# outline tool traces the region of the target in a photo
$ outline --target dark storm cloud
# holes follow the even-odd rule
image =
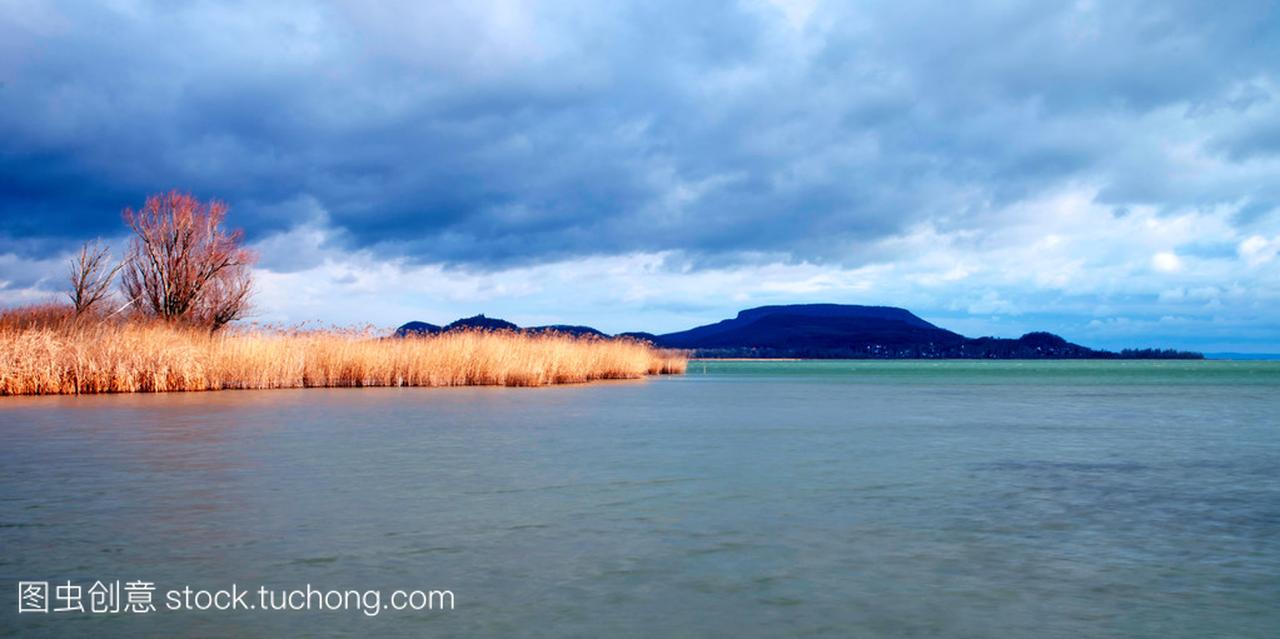
[[[391,257],[485,266],[641,250],[676,250],[702,264],[766,254],[792,260],[855,262],[859,246],[927,220],[944,229],[981,227],[998,208],[1080,180],[1096,185],[1108,205],[1201,206],[1242,201],[1242,189],[1259,201],[1280,200],[1249,163],[1273,158],[1280,24],[1273,2],[1236,2],[1229,11],[1197,2],[999,3],[884,3],[855,8],[819,5],[803,23],[764,3],[583,3],[524,5],[497,3],[309,6],[280,3],[185,7],[149,2],[111,10],[75,3],[12,7],[0,21],[0,232],[12,246],[39,247],[120,230],[118,212],[150,192],[175,186],[232,203],[234,220],[258,240],[301,224],[328,225],[331,240]],[[1207,137],[1228,165],[1188,182],[1167,157],[1168,146]],[[313,202],[305,216],[289,203]]]

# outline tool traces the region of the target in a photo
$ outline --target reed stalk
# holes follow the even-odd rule
[[[465,331],[399,339],[382,337],[372,330],[249,328],[211,332],[153,320],[81,320],[61,316],[53,309],[26,309],[0,314],[0,395],[26,395],[322,387],[494,385],[505,386],[535,386],[684,373],[688,361],[684,353],[657,349],[649,343],[627,339],[580,338],[561,334]]]

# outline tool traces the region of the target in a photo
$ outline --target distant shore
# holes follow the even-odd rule
[[[1280,361],[1280,355],[1268,355],[1225,357],[1220,356],[1192,357],[719,357],[700,355],[690,356],[689,362],[702,361]]]
[[[1122,357],[1108,358],[1084,357],[1011,357],[989,358],[935,357],[722,357],[696,355],[689,357],[689,362],[774,362],[797,361],[811,362],[832,361],[884,362],[901,361],[913,362],[934,361],[959,362],[1007,361],[1047,362],[1060,361],[1184,361],[1193,362],[1216,361],[1280,361],[1280,355],[1267,354],[1231,357],[1215,356],[1208,356],[1201,358]]]
[[[791,361],[809,361],[804,358],[763,358],[735,357],[726,357],[722,358],[714,357],[696,357],[690,359],[691,362],[696,361],[733,361],[756,362]]]

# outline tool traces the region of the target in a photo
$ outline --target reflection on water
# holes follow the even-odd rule
[[[540,389],[357,389],[0,399],[0,630],[83,636],[120,633],[217,635],[654,636],[1274,636],[1280,615],[1280,367],[1266,362],[1233,367],[1212,363],[1051,363],[1019,368],[1010,363],[793,363],[695,364],[687,377]],[[371,619],[356,612],[159,612],[151,616],[16,615],[15,583],[19,580],[154,580],[159,590],[184,587],[452,589],[458,606],[450,613],[385,612]]]

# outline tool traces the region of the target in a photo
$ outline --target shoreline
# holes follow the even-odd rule
[[[459,331],[435,336],[391,340],[366,332],[350,330],[246,330],[214,333],[166,323],[150,322],[89,322],[78,324],[74,320],[57,324],[0,327],[0,396],[64,395],[318,388],[495,386],[528,387],[643,378],[653,375],[685,373],[688,360],[684,352],[659,349],[636,340],[580,338],[561,334],[528,335],[497,331]]]

